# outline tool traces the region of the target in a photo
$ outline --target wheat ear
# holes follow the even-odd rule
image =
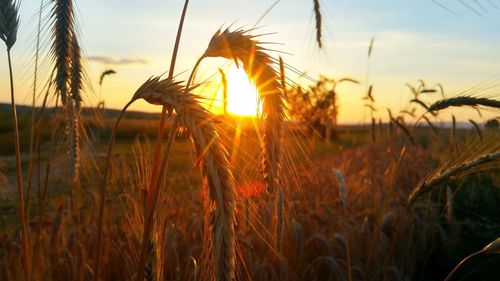
[[[68,84],[70,72],[70,62],[72,42],[74,22],[73,8],[73,4],[72,0],[55,0],[52,12],[53,27],[52,28],[52,56],[55,61],[56,75],[55,79],[56,83],[56,87],[60,95],[62,103],[65,105],[67,101],[68,91]]]
[[[79,129],[81,101],[81,93],[83,86],[83,71],[81,59],[81,50],[74,34],[73,36],[71,58],[71,79],[70,83],[71,99],[68,103],[69,104],[68,108],[71,114],[68,120],[70,131],[69,130],[70,148],[70,156],[72,164],[72,179],[75,183],[79,182],[80,152],[80,134]]]
[[[197,97],[184,90],[180,83],[170,78],[162,80],[157,77],[148,80],[137,90],[134,96],[134,100],[141,98],[152,104],[162,105],[175,110],[178,114],[180,123],[187,128],[190,133],[193,145],[201,164],[201,170],[204,186],[208,191],[209,201],[207,213],[213,214],[209,227],[212,234],[212,252],[215,269],[215,279],[219,281],[235,280],[235,197],[234,179],[229,167],[228,154],[224,147],[215,127],[212,115],[198,103]]]
[[[105,77],[113,74],[116,74],[116,71],[112,69],[108,69],[104,71],[103,71],[100,76],[99,81],[99,85],[102,86],[103,82]]]
[[[460,97],[447,98],[436,102],[429,107],[429,111],[437,111],[445,109],[449,107],[472,106],[472,107],[481,106],[495,108],[500,108],[500,101],[492,99],[486,98],[479,98],[468,96],[458,96]]]
[[[149,239],[153,224],[152,222],[156,205],[158,199],[159,189],[163,180],[160,176],[160,181],[157,181],[158,176],[165,174],[175,135],[178,123],[178,117],[175,118],[169,135],[166,149],[164,151],[164,155],[163,159],[161,158],[162,146],[165,130],[165,124],[169,107],[163,105],[160,120],[160,125],[158,131],[153,162],[151,179],[149,188],[153,191],[148,194],[147,200],[150,204],[150,208],[149,213],[144,224],[143,242],[141,248],[138,267],[138,272],[136,280],[143,281],[145,261],[147,253],[147,240]],[[171,60],[169,70],[169,79],[173,78],[182,31],[187,10],[189,4],[189,0],[185,0],[179,23]]]
[[[17,33],[19,25],[19,15],[18,17],[19,4],[12,0],[0,0],[0,38],[6,45],[8,52],[12,48],[15,43],[17,39]]]
[[[322,16],[321,14],[319,0],[313,0],[313,7],[315,18],[316,37],[316,41],[318,45],[319,48],[322,48],[323,45],[322,40]]]
[[[285,120],[285,105],[283,101],[284,96],[280,84],[280,79],[273,66],[277,62],[265,52],[266,50],[256,38],[259,36],[250,35],[247,31],[240,29],[232,31],[225,29],[224,31],[218,30],[213,36],[204,54],[204,57],[222,57],[230,60],[234,60],[237,65],[241,62],[243,67],[250,79],[256,84],[263,107],[264,128],[263,139],[263,175],[269,192],[275,192],[279,184],[279,180],[281,153],[281,146],[283,131],[283,124]]]
[[[445,182],[451,177],[481,165],[491,162],[495,161],[500,158],[500,152],[496,152],[487,154],[473,160],[454,166],[447,170],[443,172],[439,175],[423,183],[413,190],[413,191],[409,197],[408,201],[410,205],[419,197],[424,194],[432,190],[432,188]]]
[[[223,105],[222,103],[223,113],[225,117],[227,114],[228,99],[227,94],[228,88],[226,75],[222,69],[220,68],[219,67],[219,72],[221,76],[221,80],[223,97]]]
[[[393,118],[390,120],[398,126],[404,133],[407,137],[411,144],[415,145],[415,141],[413,137],[413,136],[410,131],[404,124],[404,123],[398,121],[397,119]]]

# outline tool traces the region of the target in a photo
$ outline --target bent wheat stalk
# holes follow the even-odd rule
[[[94,264],[94,268],[93,281],[99,280],[100,265],[101,247],[102,234],[104,218],[104,213],[106,198],[106,192],[109,180],[109,175],[111,164],[111,157],[119,123],[127,109],[131,106],[134,100],[132,100],[124,106],[124,107],[117,118],[113,127],[110,140],[108,145],[108,149],[106,159],[103,178],[103,184],[99,191],[99,202],[97,224],[97,234],[95,247]]]
[[[16,172],[18,199],[18,204],[20,221],[21,235],[22,260],[23,266],[24,280],[30,281],[29,242],[28,231],[25,219],[25,211],[23,203],[24,203],[21,160],[18,121],[15,100],[13,75],[11,55],[11,50],[17,39],[17,33],[19,26],[19,18],[18,14],[19,8],[19,4],[12,0],[0,0],[0,39],[6,43],[10,83],[11,107],[13,117],[14,136],[15,152]]]
[[[472,107],[481,106],[495,108],[500,108],[500,101],[492,99],[486,98],[479,98],[468,96],[459,96],[457,97],[449,98],[438,101],[431,105],[428,109],[430,112],[437,111],[445,109],[449,107],[472,106]]]
[[[454,166],[435,177],[423,183],[414,190],[409,197],[408,202],[409,205],[412,205],[416,199],[433,189],[434,187],[443,183],[447,181],[451,177],[476,167],[490,162],[497,161],[500,157],[500,152],[496,152],[487,154],[473,160]]]
[[[259,35],[250,35],[248,31],[240,29],[232,31],[225,29],[224,31],[218,30],[213,36],[203,56],[204,57],[222,57],[234,61],[238,66],[240,61],[245,71],[250,79],[256,84],[263,107],[264,128],[263,141],[263,175],[267,186],[268,192],[274,193],[280,184],[279,180],[281,156],[281,146],[283,131],[283,124],[285,120],[285,105],[283,101],[284,96],[280,82],[280,78],[273,67],[276,61],[267,54],[265,49],[256,38]]]
[[[141,98],[152,104],[161,105],[175,110],[181,125],[185,126],[190,133],[192,142],[200,163],[204,186],[207,190],[209,195],[209,202],[207,213],[212,214],[209,227],[212,234],[212,254],[214,261],[216,280],[235,280],[235,232],[234,228],[235,218],[235,196],[234,179],[229,167],[228,154],[224,147],[215,127],[212,115],[199,104],[196,97],[190,93],[190,89],[185,91],[179,82],[174,81],[171,77],[160,81],[160,76],[147,80],[134,94],[133,100]]]
[[[137,279],[138,281],[142,281],[144,276],[144,270],[146,258],[148,241],[152,230],[152,221],[160,186],[163,180],[160,176],[159,182],[157,182],[158,174],[163,175],[166,173],[166,169],[172,145],[175,132],[177,128],[178,118],[176,117],[172,126],[167,146],[165,150],[165,156],[161,160],[162,143],[165,131],[165,124],[169,107],[163,105],[160,121],[160,125],[157,136],[153,164],[152,175],[149,187],[152,192],[148,193],[147,203],[149,201],[149,217],[144,225],[143,240],[139,261]],[[179,23],[169,70],[169,79],[173,78],[182,31],[187,10],[189,4],[189,0],[185,0]]]

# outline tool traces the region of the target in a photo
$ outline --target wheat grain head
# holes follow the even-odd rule
[[[15,43],[17,39],[17,33],[19,26],[19,18],[18,13],[19,7],[19,3],[13,0],[0,0],[0,39],[5,42],[8,52]]]
[[[74,33],[74,23],[73,4],[72,0],[55,0],[51,16],[53,21],[52,34],[52,57],[55,61],[56,77],[55,76],[56,87],[61,97],[61,101],[65,105],[67,101],[68,84],[70,72],[70,63],[73,33]]]
[[[272,57],[267,54],[265,49],[256,38],[259,35],[251,35],[248,31],[240,29],[232,31],[225,29],[224,31],[218,30],[213,36],[204,54],[204,57],[222,57],[233,61],[238,65],[240,60],[249,78],[256,84],[262,104],[264,121],[263,146],[263,175],[269,192],[274,192],[277,188],[279,184],[280,165],[281,155],[281,146],[283,131],[283,123],[285,120],[285,105],[283,100],[284,96],[280,82],[280,78],[273,67],[276,62]]]
[[[459,96],[457,97],[449,98],[440,100],[431,105],[428,110],[432,112],[433,111],[437,111],[445,109],[449,107],[472,106],[472,107],[481,106],[495,108],[500,108],[500,101],[488,98],[482,98],[467,96]]]
[[[224,147],[215,127],[212,115],[198,103],[197,97],[189,93],[189,88],[186,94],[182,85],[171,78],[160,80],[160,76],[147,80],[136,92],[133,99],[143,98],[149,103],[166,106],[176,111],[180,116],[181,124],[187,128],[190,133],[193,145],[199,159],[204,186],[209,192],[209,203],[207,213],[213,214],[209,226],[212,236],[212,253],[214,261],[216,280],[235,280],[235,232],[234,228],[235,218],[235,197],[234,178],[229,168],[228,154]]]

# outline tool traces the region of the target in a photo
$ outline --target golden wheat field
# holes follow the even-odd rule
[[[322,281],[500,280],[500,32],[500,3],[496,0],[409,1],[325,0],[232,1],[0,0],[0,241],[0,281],[204,280],[209,281],[254,280]]]

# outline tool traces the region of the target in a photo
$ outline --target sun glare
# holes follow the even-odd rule
[[[258,94],[256,86],[250,82],[242,67],[239,68],[232,64],[226,75],[228,87],[227,92],[228,98],[227,96],[228,102],[227,109],[229,113],[244,116],[256,116],[258,109]]]

